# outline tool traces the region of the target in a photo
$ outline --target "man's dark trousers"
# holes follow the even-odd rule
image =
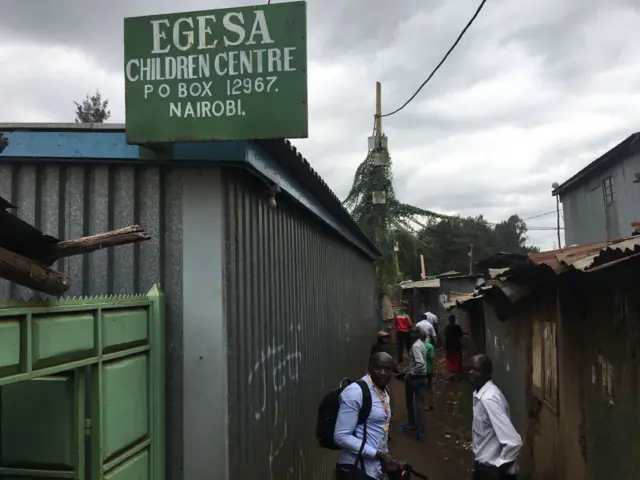
[[[505,473],[496,467],[489,466],[480,464],[476,462],[474,466],[474,473],[472,479],[475,480],[516,480],[517,476],[514,474]]]
[[[424,420],[424,415],[425,399],[428,388],[427,377],[426,375],[422,376],[416,377],[405,376],[405,389],[406,405],[409,425],[415,428],[417,433],[425,433]]]
[[[405,332],[397,331],[397,337],[398,359],[398,363],[402,363],[404,356],[404,348],[408,352],[410,351],[412,342],[411,341],[411,332]]]

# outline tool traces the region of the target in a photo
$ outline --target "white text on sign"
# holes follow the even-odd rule
[[[297,71],[296,62],[297,47],[276,46],[264,10],[254,8],[250,11],[233,11],[225,13],[209,13],[185,14],[179,17],[156,18],[149,20],[151,39],[147,56],[127,59],[124,72],[129,83],[142,83],[144,99],[157,98],[166,99],[169,116],[176,118],[195,118],[229,116],[243,116],[247,114],[243,109],[243,97],[247,95],[278,93],[278,76]]]

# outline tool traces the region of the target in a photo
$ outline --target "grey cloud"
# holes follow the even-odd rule
[[[527,26],[504,37],[505,42],[519,42],[532,56],[543,59],[544,75],[568,89],[575,89],[577,85],[588,83],[592,75],[620,61],[620,43],[612,46],[601,40],[607,35],[618,35],[617,31],[613,25],[604,25],[601,30],[594,25],[603,12],[625,11],[629,14],[636,14],[640,12],[640,6],[636,0],[591,0],[587,2],[576,0],[565,0],[545,22]],[[587,43],[589,38],[596,39],[596,41]]]
[[[140,0],[113,2],[94,2],[83,0],[65,0],[61,2],[39,2],[27,0],[4,0],[3,11],[12,13],[0,17],[0,30],[5,38],[29,43],[65,45],[84,50],[90,56],[99,58],[113,68],[121,69],[122,55],[123,17],[252,5],[260,2],[248,0],[236,0],[231,4],[213,4],[205,0],[183,0],[178,4],[168,0],[158,0],[152,3]],[[369,0],[352,0],[348,2],[337,0],[310,0],[308,4],[308,11],[310,36],[319,40],[322,46],[315,52],[321,56],[345,56],[367,52],[375,53],[377,49],[388,46],[399,23],[412,17],[416,11],[424,10],[424,2],[417,0],[406,0],[402,2],[373,2]],[[445,0],[439,0],[430,7],[436,7]]]
[[[544,150],[538,161],[530,166],[530,171],[535,172],[553,166],[561,166],[571,161],[577,154],[584,155],[586,151],[590,155],[589,162],[594,160],[608,151],[637,130],[630,126],[628,133],[622,132],[618,129],[610,129],[602,132],[594,136],[588,137],[582,136],[578,138],[573,138],[569,137]],[[568,178],[562,179],[555,179],[560,183]],[[573,175],[573,171],[569,176]]]
[[[451,138],[464,147],[466,132],[473,136],[476,145],[481,134],[508,125],[525,131],[588,109],[579,93],[588,93],[591,77],[619,62],[620,46],[638,44],[633,38],[611,37],[617,26],[604,23],[602,32],[592,32],[609,40],[589,51],[582,46],[580,29],[603,13],[617,9],[638,10],[638,0],[577,0],[522,2],[492,0],[435,78],[409,107],[399,114],[384,120],[385,131],[389,134],[397,195],[404,201],[432,210],[457,211],[464,215],[484,215],[496,222],[514,212],[528,217],[556,207],[550,195],[550,183],[555,180],[549,170],[573,164],[587,152],[601,154],[632,131],[606,125],[600,134],[589,138],[584,135],[569,136],[541,150],[538,160],[530,163],[521,178],[501,178],[499,168],[511,159],[500,158],[495,165],[473,164],[464,175],[440,173],[435,182],[423,164],[427,161],[452,161],[462,155]],[[371,133],[374,80],[383,82],[383,109],[385,113],[400,106],[433,69],[473,13],[480,0],[432,1],[406,0],[391,2],[383,0],[309,0],[309,59],[320,66],[330,64],[349,65],[358,60],[362,77],[334,85],[333,91],[311,92],[310,121],[311,138],[293,142],[342,199],[350,188],[355,169],[366,153],[367,137]],[[103,69],[118,74],[122,69],[123,48],[122,25],[123,17],[254,4],[256,0],[230,0],[226,3],[192,0],[179,2],[131,0],[124,2],[5,0],[0,18],[0,44],[4,49],[19,44],[32,44],[44,49],[58,45],[81,50]],[[33,64],[33,72],[18,80],[0,79],[0,87],[11,98],[2,114],[4,119],[18,111],[26,122],[31,111],[56,121],[72,121],[74,101],[108,81],[94,73],[72,82],[40,78],[38,64]],[[515,58],[525,66],[533,59],[543,60],[530,98],[520,98],[511,105],[481,109],[472,113],[434,107],[429,100],[448,101],[448,95],[463,92],[480,82],[494,79],[498,74],[519,68],[510,62]],[[635,103],[622,112],[618,104],[603,102],[602,113],[617,114],[631,123],[637,117]],[[436,150],[439,140],[452,147],[441,159],[425,159],[415,152]],[[547,232],[531,232],[531,240],[550,249],[555,234]],[[428,26],[408,31],[412,17],[426,13],[433,18]],[[113,120],[123,120],[122,99],[113,99]],[[531,225],[548,225],[554,222],[547,218],[531,220]],[[321,105],[313,106],[313,97],[331,97]],[[611,89],[612,102],[625,93]],[[511,202],[518,195],[531,201]],[[565,96],[549,93],[553,88]]]

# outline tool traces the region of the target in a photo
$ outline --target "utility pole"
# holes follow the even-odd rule
[[[560,249],[562,248],[560,232],[560,210],[559,199],[559,195],[556,195],[557,209],[557,232],[558,248]]]
[[[468,252],[469,258],[469,275],[472,275],[473,273],[473,243],[470,243],[469,250],[469,254]]]
[[[375,156],[380,154],[382,129],[382,121],[381,114],[382,110],[381,105],[381,83],[376,81],[376,99],[375,128],[373,149],[374,161],[374,165],[378,165],[378,163]],[[374,198],[372,198],[373,203],[378,205],[376,209],[378,214],[376,230],[375,229],[376,244],[380,247],[383,223],[382,212],[384,201],[383,197],[385,192],[374,192]]]

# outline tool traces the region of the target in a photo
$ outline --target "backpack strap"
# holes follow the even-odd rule
[[[355,381],[359,386],[361,388],[363,400],[362,402],[362,406],[359,413],[358,420],[358,425],[366,425],[366,421],[371,413],[372,405],[372,398],[370,389],[366,382],[362,380]]]
[[[358,418],[358,425],[363,425],[363,438],[355,464],[357,467],[359,462],[364,472],[365,468],[363,453],[367,438],[367,420],[371,412],[372,406],[372,401],[371,392],[368,385],[363,380],[358,380],[357,383],[361,389],[363,398],[361,407]]]

